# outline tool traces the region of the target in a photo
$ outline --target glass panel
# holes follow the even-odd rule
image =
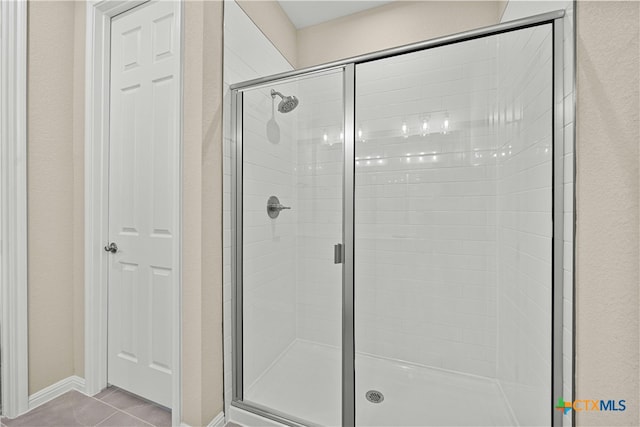
[[[340,425],[341,395],[341,312],[342,266],[334,263],[334,245],[342,241],[343,153],[344,126],[343,71],[330,71],[244,91],[243,103],[243,290],[244,402],[261,406],[290,418],[323,425]],[[272,98],[271,89],[282,93]]]
[[[551,412],[552,156],[552,27],[545,25],[361,64],[356,67],[356,169],[355,184],[356,406],[358,426],[417,425],[549,425]]]

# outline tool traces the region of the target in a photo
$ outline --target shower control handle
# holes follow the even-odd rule
[[[279,211],[287,209],[291,209],[291,207],[284,206],[281,204],[275,204],[273,205],[269,205],[268,208],[270,210],[274,210]]]
[[[285,206],[280,203],[279,199],[275,196],[271,196],[268,200],[267,205],[267,213],[270,218],[278,218],[280,211],[287,209],[291,209],[291,207]]]

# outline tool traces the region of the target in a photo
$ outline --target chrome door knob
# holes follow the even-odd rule
[[[118,247],[116,243],[115,242],[111,242],[109,246],[105,246],[104,249],[104,250],[108,252],[115,253],[118,251]]]

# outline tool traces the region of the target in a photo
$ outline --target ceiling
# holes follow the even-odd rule
[[[281,6],[297,29],[299,29],[349,15],[386,4],[392,1],[344,0],[278,0]]]

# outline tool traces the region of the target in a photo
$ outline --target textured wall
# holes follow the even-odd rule
[[[295,67],[297,63],[297,30],[277,1],[268,0],[264,1],[248,0],[238,0],[237,3],[271,41],[276,48],[288,61],[291,65]]]
[[[302,68],[392,47],[498,23],[506,5],[507,1],[398,1],[372,9],[297,30],[281,7],[274,0],[239,0],[238,3],[271,42],[287,59],[295,68]]]
[[[638,305],[639,264],[638,234],[639,220],[638,208],[639,190],[639,97],[640,57],[639,46],[640,7],[637,2],[578,2],[577,7],[577,150],[577,201],[576,378],[576,399],[626,399],[628,404],[626,412],[583,412],[576,415],[578,425],[639,425],[638,406],[639,350]]]
[[[85,37],[86,3],[78,0],[75,4],[75,26],[73,78],[74,82],[73,103],[73,201],[73,304],[74,322],[73,326],[74,344],[74,369],[77,376],[84,377],[84,255],[84,155],[85,77]]]
[[[301,68],[401,45],[420,41],[498,23],[504,7],[504,1],[397,1],[389,4],[299,30],[297,36],[297,67]]]
[[[201,155],[203,168],[202,179],[202,211],[203,215],[202,232],[204,239],[202,246],[203,268],[203,279],[200,284],[202,293],[202,315],[203,327],[200,332],[202,341],[201,353],[203,358],[202,373],[202,424],[208,423],[223,410],[223,332],[222,321],[223,313],[222,286],[222,236],[223,232],[222,205],[223,152],[222,143],[223,65],[223,5],[219,2],[204,1],[204,30],[202,36],[204,42],[203,69],[203,122],[202,126],[203,142]],[[183,354],[189,354],[192,350],[183,344]],[[183,203],[183,214],[191,208]],[[191,308],[183,304],[183,314]],[[185,360],[182,365],[184,370],[189,360]],[[183,381],[183,389],[190,385]],[[183,229],[187,227],[188,222],[183,222]],[[188,166],[184,164],[183,175]],[[183,421],[187,414],[183,413]]]
[[[76,236],[74,222],[74,197],[77,193],[74,188],[74,86],[74,32],[75,2],[30,2],[28,14],[28,169],[29,319],[29,394],[34,393],[77,372],[74,363],[74,332],[78,332],[75,326],[77,313],[74,309],[74,269]]]
[[[206,425],[223,409],[222,348],[222,122],[222,4],[218,2],[184,2],[184,54],[183,193],[183,341],[182,345],[183,365],[183,421],[192,426]]]

